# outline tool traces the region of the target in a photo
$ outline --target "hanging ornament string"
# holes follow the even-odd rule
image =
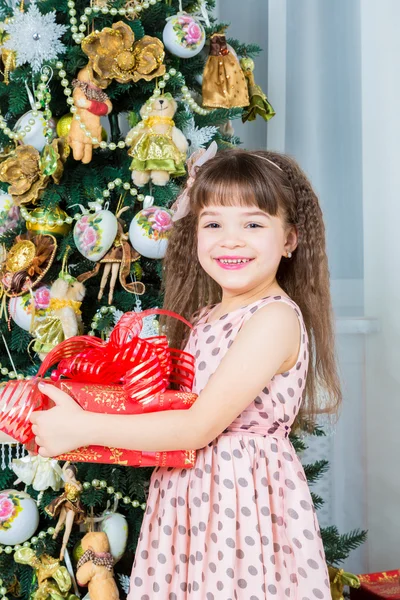
[[[207,6],[205,0],[199,0],[199,15],[196,10],[195,15],[200,19],[204,21],[207,27],[210,27],[210,23],[209,18]]]

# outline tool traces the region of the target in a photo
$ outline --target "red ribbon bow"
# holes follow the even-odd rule
[[[127,395],[132,401],[144,404],[157,394],[165,392],[168,386],[172,384],[191,390],[194,378],[194,357],[189,353],[169,347],[166,336],[157,336],[145,339],[139,337],[145,316],[161,314],[176,318],[192,327],[186,319],[170,311],[155,309],[150,309],[140,313],[130,312],[124,314],[112,332],[108,342],[93,336],[75,336],[60,343],[47,355],[38,372],[38,376],[34,381],[18,382],[8,382],[0,395],[0,429],[24,444],[33,437],[29,416],[33,411],[47,408],[43,403],[43,395],[37,393],[37,383],[49,368],[59,363],[58,372],[69,379],[81,382],[101,384],[122,384]]]

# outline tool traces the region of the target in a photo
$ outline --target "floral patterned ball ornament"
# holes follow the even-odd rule
[[[30,127],[30,131],[26,133],[22,143],[25,145],[30,145],[37,149],[40,153],[49,142],[44,133],[49,126],[53,133],[51,139],[56,135],[56,124],[52,119],[48,122],[46,121],[42,112],[38,110],[38,115],[34,117],[32,109],[19,118],[15,125],[14,130],[16,132],[23,130],[26,126]]]
[[[206,38],[204,28],[198,19],[185,13],[178,13],[178,14],[168,18],[167,23],[163,31],[163,41],[165,46],[172,54],[181,58],[190,58],[200,53],[205,43]]]
[[[18,225],[20,218],[20,210],[18,206],[16,206],[10,194],[0,191],[0,235],[4,234],[7,230],[14,229]]]
[[[111,247],[117,234],[118,226],[118,222],[116,217],[111,211],[104,209],[91,214],[84,215],[79,219],[75,225],[73,234],[75,243],[77,248],[83,256],[91,261],[96,262],[100,260],[108,251]]]
[[[33,314],[36,319],[45,316],[45,312],[50,303],[50,286],[44,285],[33,291],[34,309],[34,313],[32,309],[32,295],[29,293],[22,296],[12,297],[9,302],[9,314],[12,319],[18,326],[27,331],[30,331],[33,317]]]
[[[0,492],[0,544],[10,546],[23,543],[33,536],[37,529],[39,522],[39,513],[36,503],[27,493],[14,490],[5,490]]]
[[[129,232],[129,238],[134,249],[145,257],[155,259],[160,259],[164,257],[167,249],[168,241],[172,231],[173,223],[172,218],[173,212],[163,207],[152,206],[138,212],[135,216],[130,225]]]

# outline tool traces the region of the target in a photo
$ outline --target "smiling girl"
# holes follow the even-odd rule
[[[185,341],[183,325],[173,320],[164,324],[172,347],[186,343],[186,350],[196,356],[196,377],[193,391],[200,396],[189,410],[127,416],[84,413],[66,394],[46,384],[42,389],[57,403],[54,409],[32,416],[41,455],[52,456],[83,445],[96,444],[148,451],[194,449],[198,451],[194,470],[159,468],[154,471],[131,580],[130,600],[185,600],[191,598],[201,600],[330,599],[329,580],[319,528],[304,472],[288,437],[292,425],[300,411],[311,418],[320,410],[335,412],[341,397],[334,356],[333,330],[324,226],[319,203],[305,175],[292,159],[274,152],[223,151],[200,167],[188,192],[187,214],[177,222],[165,260],[165,307],[186,316],[196,315],[189,339]],[[330,401],[320,408],[318,389]]]

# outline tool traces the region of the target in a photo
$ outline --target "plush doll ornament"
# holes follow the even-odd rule
[[[105,532],[88,532],[82,539],[81,543],[83,554],[78,562],[76,575],[79,586],[88,585],[90,600],[119,600],[119,593],[113,575],[113,567],[114,561],[110,551],[109,541]]]
[[[188,143],[184,135],[175,125],[173,118],[177,109],[177,104],[171,95],[168,93],[156,99],[152,104],[152,110],[148,113],[147,104],[143,105],[140,111],[141,116],[148,115],[145,125],[135,126],[128,134],[126,140],[131,146],[128,153],[133,159],[130,167],[132,171],[132,179],[136,186],[143,186],[151,180],[154,185],[165,186],[169,180],[170,176],[180,177],[186,174],[184,164],[188,147]]]
[[[87,66],[79,71],[77,78],[72,83],[74,88],[73,97],[74,103],[77,109],[75,116],[72,120],[68,136],[68,142],[73,152],[74,159],[86,164],[91,162],[93,148],[97,148],[99,143],[102,139],[102,128],[99,117],[108,115],[112,109],[112,105],[106,93],[92,82],[91,71]],[[94,138],[99,141],[93,145],[93,141],[86,135],[79,125],[83,123]]]
[[[33,347],[43,361],[47,353],[59,343],[64,340],[82,333],[83,329],[80,307],[85,294],[85,286],[67,273],[61,272],[58,279],[52,285],[50,291],[50,303],[46,315],[36,322],[33,330],[36,340]]]

